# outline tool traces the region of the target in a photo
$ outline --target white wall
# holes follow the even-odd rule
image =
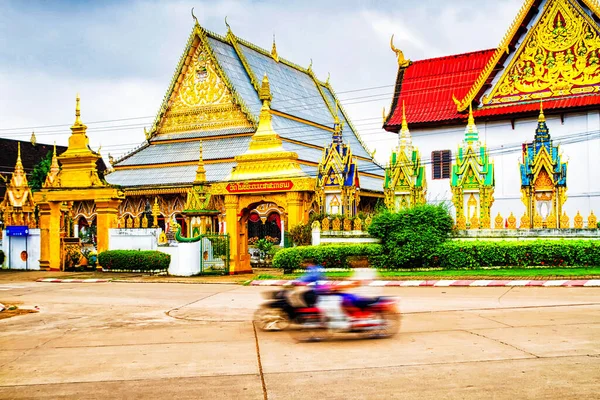
[[[160,246],[157,250],[171,255],[170,265],[168,271],[169,275],[180,276],[190,276],[200,274],[200,241],[196,242],[180,242],[173,246]]]
[[[583,217],[585,226],[589,214],[592,209],[596,215],[600,215],[600,167],[600,113],[596,111],[564,114],[564,124],[559,116],[546,115],[548,129],[555,146],[559,144],[563,162],[567,161],[567,200],[563,208],[569,217],[571,226],[578,210]],[[499,212],[505,219],[513,212],[518,221],[525,211],[525,207],[521,201],[519,164],[522,158],[521,144],[533,141],[538,118],[517,119],[513,130],[510,120],[493,122],[475,121],[478,127],[481,143],[487,144],[490,158],[494,162],[496,183],[494,196],[495,200],[491,211],[492,227],[494,219]],[[431,151],[451,149],[454,163],[458,146],[464,138],[465,125],[432,129],[411,129],[414,144],[419,148],[426,169],[428,190],[427,197],[429,202],[451,201],[450,179],[432,180]],[[574,143],[565,143],[569,141],[579,141]]]
[[[14,236],[16,237],[7,236],[5,230],[3,233],[2,249],[5,255],[4,266],[14,269],[20,269],[39,270],[40,248],[40,229],[29,229],[29,236],[25,237]],[[22,251],[27,251],[27,260],[23,261],[20,256]]]
[[[160,233],[160,229],[146,228],[148,229],[109,229],[109,250],[157,250],[158,244],[158,238]]]

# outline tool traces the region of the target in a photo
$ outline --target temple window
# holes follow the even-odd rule
[[[451,163],[452,158],[450,150],[441,150],[439,151],[433,151],[431,154],[432,163],[433,179],[450,179]]]

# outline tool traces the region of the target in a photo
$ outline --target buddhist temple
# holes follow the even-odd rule
[[[468,123],[465,132],[465,137],[456,154],[456,159],[452,169],[451,177],[452,199],[456,212],[456,223],[457,229],[489,229],[491,223],[490,210],[494,200],[493,196],[494,190],[494,165],[490,162],[486,146],[479,141],[479,132],[474,120],[472,109],[470,106]]]
[[[406,118],[406,111],[403,105],[403,113],[401,130],[398,136],[398,145],[391,155],[389,164],[386,170],[384,188],[386,205],[388,209],[397,211],[412,206],[425,203],[426,187],[425,167],[421,165],[421,157],[417,148],[413,146],[411,137]]]
[[[141,217],[156,203],[159,209],[158,225],[168,231],[173,221],[180,225],[183,236],[205,231],[229,234],[234,273],[248,268],[247,240],[269,236],[282,245],[283,233],[296,224],[307,221],[311,212],[328,212],[353,215],[359,211],[372,211],[383,196],[384,168],[376,163],[337,99],[330,83],[319,80],[312,70],[312,63],[306,68],[284,59],[274,42],[269,52],[236,36],[228,24],[226,36],[222,36],[204,29],[196,21],[180,61],[152,127],[146,131],[146,140],[140,147],[113,161],[111,173],[105,176],[108,183],[122,187],[126,198],[119,206],[119,226],[140,227]],[[327,209],[335,196],[340,208]]]
[[[538,120],[538,126],[535,132],[534,141],[523,146],[523,160],[520,166],[521,174],[522,198],[526,208],[526,212],[529,222],[529,226],[535,226],[534,221],[536,214],[544,227],[553,228],[559,228],[560,217],[563,216],[562,209],[566,200],[567,180],[567,165],[561,159],[558,146],[553,146],[542,107]]]
[[[399,48],[399,43],[391,43],[398,69],[392,106],[384,121],[384,129],[399,134],[403,125],[403,103],[410,112],[406,115],[414,143],[419,146],[427,172],[428,198],[435,202],[448,202],[452,201],[451,168],[459,162],[460,155],[453,151],[463,138],[470,107],[477,122],[480,140],[486,143],[489,160],[494,163],[495,185],[491,215],[529,215],[532,202],[522,202],[521,163],[526,163],[522,156],[538,126],[540,99],[544,102],[545,124],[552,130],[553,146],[559,145],[563,154],[562,162],[568,161],[568,199],[561,207],[562,216],[592,215],[593,208],[600,203],[600,173],[594,163],[600,156],[600,94],[600,6],[593,0],[526,0],[496,48],[429,59],[412,61]],[[562,201],[567,198],[566,187],[561,190]]]

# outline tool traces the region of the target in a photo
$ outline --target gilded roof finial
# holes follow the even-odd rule
[[[541,123],[546,122],[546,121],[543,108],[543,100],[540,100],[540,113],[538,118],[538,122]]]
[[[225,24],[227,28],[228,32],[228,33],[232,33],[232,31],[230,25],[229,25],[227,20],[227,16],[225,16]]]
[[[330,79],[330,74],[328,71],[328,75],[327,78],[325,82],[326,85],[329,85]]]
[[[469,112],[468,121],[468,125],[471,126],[475,124],[474,119],[472,108],[472,104],[469,104]]]
[[[404,68],[409,66],[411,62],[411,61],[405,58],[403,52],[399,49],[395,47],[393,42],[394,36],[393,34],[390,41],[390,46],[393,52],[396,54],[399,67]]]
[[[202,141],[200,141],[199,150],[199,158],[197,170],[196,172],[195,183],[201,183],[206,181],[206,171],[204,166],[203,155],[203,145]]]
[[[108,159],[111,166],[115,164],[114,163],[115,161],[113,156],[109,153],[108,155]]]
[[[469,110],[468,123],[465,132],[465,140],[468,141],[477,141],[479,140],[477,127],[475,124],[472,107],[472,103],[470,104],[469,105]]]
[[[58,163],[56,152],[56,144],[54,141],[53,150],[53,154],[50,169],[47,175],[45,180],[44,187],[52,187],[57,186],[58,181],[57,177],[60,171],[60,167]]]
[[[402,121],[401,128],[404,132],[404,130],[408,130],[405,108],[405,103],[403,100],[402,111]]]
[[[102,146],[101,143],[97,151],[97,154],[100,155],[101,150]]]
[[[37,140],[34,132],[33,131],[30,139],[30,143],[31,142],[33,146],[35,146],[37,142]]]
[[[191,13],[192,17],[194,20],[196,25],[198,25],[199,24],[197,19],[195,15],[194,14],[194,7],[191,8]]]
[[[386,120],[386,116],[385,105],[382,110],[382,116],[383,124],[385,124]]]
[[[18,154],[16,164],[18,166],[20,165],[22,167],[21,159],[21,155],[20,142],[18,142]]]
[[[273,41],[271,53],[273,59],[278,62],[279,60],[279,58],[276,47],[275,34],[273,34]]]
[[[310,63],[307,69],[307,71],[312,71],[312,69],[313,61],[311,57],[310,62]]]
[[[76,98],[76,108],[75,112],[76,118],[74,125],[82,125],[82,123],[80,117],[81,112],[80,111],[80,98],[79,93],[77,93]]]
[[[272,100],[272,96],[270,90],[270,86],[268,78],[266,73],[265,72],[262,82],[261,86],[259,90],[259,99],[264,102],[266,100],[269,104]]]
[[[402,122],[401,129],[399,137],[399,146],[401,150],[407,150],[412,153],[412,141],[410,133],[407,122],[405,104],[403,100],[402,111]]]

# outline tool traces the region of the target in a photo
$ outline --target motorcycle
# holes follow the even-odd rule
[[[298,283],[286,286],[282,289],[261,293],[266,300],[254,314],[253,321],[256,327],[263,331],[279,331],[287,329],[290,325],[291,321],[295,320],[298,316],[297,310],[311,306],[315,304],[317,298],[315,293],[309,286]]]
[[[302,308],[295,310],[296,317],[292,320],[290,334],[295,340],[301,342],[325,340],[336,333],[355,333],[367,338],[385,338],[394,336],[400,329],[400,314],[397,307],[397,299],[389,297],[379,297],[371,299],[356,299],[352,296],[342,294],[337,297],[343,298],[342,305],[345,314],[342,319],[332,313],[327,303],[340,300],[334,300],[334,296],[320,296],[319,301],[315,306]]]

